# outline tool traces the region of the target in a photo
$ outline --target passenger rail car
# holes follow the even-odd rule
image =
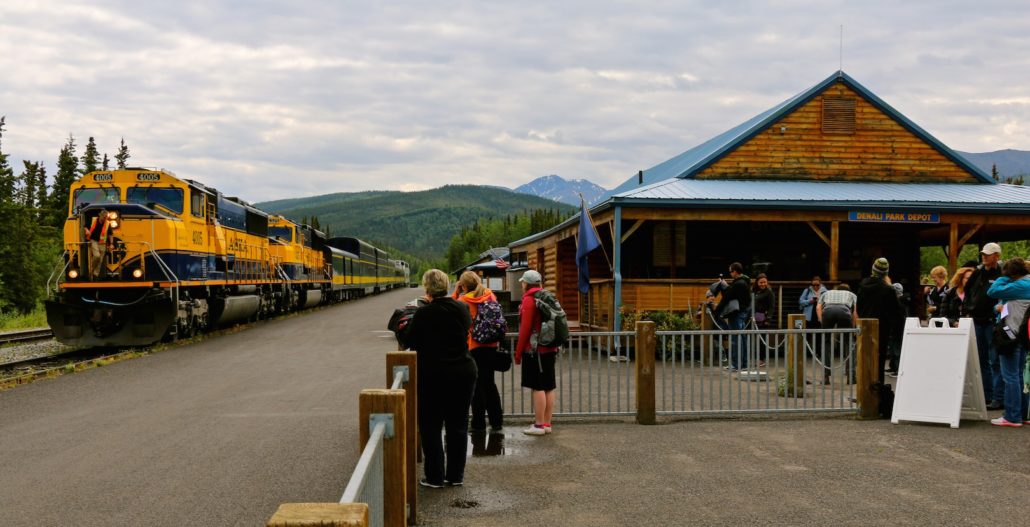
[[[163,338],[185,337],[212,327],[269,316],[357,296],[390,288],[394,278],[378,273],[377,256],[386,254],[365,243],[370,259],[362,260],[360,254],[333,247],[320,231],[262,211],[244,201],[163,170],[127,169],[89,173],[72,186],[67,220],[64,226],[64,255],[55,290],[46,303],[48,322],[58,340],[68,345],[147,345]],[[102,256],[99,276],[91,276],[91,253],[85,232],[102,213],[107,217],[113,247]]]

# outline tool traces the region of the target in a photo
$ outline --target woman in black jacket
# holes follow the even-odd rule
[[[466,458],[469,410],[477,374],[476,365],[468,350],[467,340],[471,324],[471,319],[467,306],[446,295],[449,286],[447,274],[432,268],[423,275],[423,283],[429,303],[417,310],[411,321],[406,339],[411,349],[417,351],[418,365],[418,419],[424,459],[425,478],[420,481],[421,485],[433,488],[462,485]],[[441,431],[446,428],[446,469],[444,446]]]
[[[950,282],[950,287],[944,298],[944,317],[946,317],[952,327],[957,327],[959,318],[967,317],[970,315],[964,311],[964,302],[966,294],[966,286],[970,277],[973,272],[973,268],[969,267],[962,267],[957,270]]]

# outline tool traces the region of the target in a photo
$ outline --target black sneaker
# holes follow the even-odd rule
[[[438,484],[429,482],[427,479],[423,478],[419,481],[420,486],[437,489],[443,488],[445,484]]]
[[[992,401],[986,405],[986,409],[989,410],[999,410],[1004,409],[1004,404],[1000,402],[996,401]]]
[[[458,487],[463,486],[463,481],[459,481],[451,482],[453,481],[444,480],[444,484],[445,486],[454,487]]]

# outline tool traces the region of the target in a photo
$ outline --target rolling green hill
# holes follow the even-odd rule
[[[383,191],[344,193],[258,203],[257,207],[268,212],[281,214],[296,221],[304,217],[317,216],[323,228],[328,228],[334,236],[355,236],[371,242],[393,247],[424,259],[438,259],[443,257],[453,236],[460,232],[462,226],[468,226],[482,218],[502,218],[506,215],[533,209],[557,209],[566,215],[575,211],[573,207],[542,198],[495,187],[464,185],[448,185],[437,189],[413,192]]]

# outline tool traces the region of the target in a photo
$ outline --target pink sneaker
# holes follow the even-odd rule
[[[991,424],[996,426],[1015,427],[1022,427],[1024,423],[1016,422],[1011,422],[1007,421],[1004,417],[1000,417],[991,420]]]

